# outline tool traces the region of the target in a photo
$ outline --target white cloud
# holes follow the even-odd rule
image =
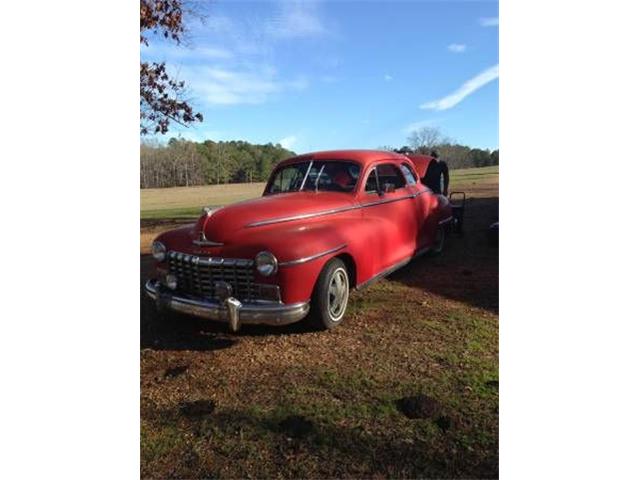
[[[187,83],[200,102],[210,105],[261,104],[279,94],[289,91],[298,91],[306,89],[309,83],[305,76],[290,80],[279,79],[276,70],[270,66],[264,66],[260,67],[253,65],[245,70],[230,69],[218,66],[212,67],[186,67],[181,70],[186,77]]]
[[[384,75],[384,80],[386,81],[390,81],[394,78],[391,75],[387,74]]]
[[[285,39],[320,36],[326,34],[328,31],[319,15],[316,2],[296,0],[298,1],[284,1],[280,2],[280,12],[266,24],[266,33],[274,38]]]
[[[484,18],[479,18],[478,21],[482,27],[495,27],[499,26],[499,21],[498,17],[482,17]]]
[[[499,74],[498,69],[498,64],[487,69],[466,82],[453,93],[440,99],[424,103],[419,107],[422,109],[435,110],[439,111],[449,109],[456,105],[469,95],[485,85],[498,78]]]
[[[249,16],[234,18],[221,15],[210,15],[202,22],[193,22],[188,26],[193,39],[198,39],[198,48],[192,48],[154,42],[149,48],[141,47],[141,56],[150,60],[165,61],[171,66],[175,77],[185,81],[191,97],[203,107],[207,106],[249,104],[261,104],[288,93],[307,89],[310,85],[309,76],[301,73],[282,78],[272,65],[277,49],[281,48],[281,40],[320,36],[329,33],[320,15],[318,2],[307,0],[286,1],[282,0],[267,18]],[[327,83],[336,82],[336,77],[326,76],[316,81]],[[207,43],[213,33],[219,41]]]
[[[447,48],[450,51],[454,53],[462,53],[466,51],[467,46],[464,44],[451,43]]]
[[[278,141],[279,144],[284,148],[288,150],[292,149],[293,145],[297,142],[298,138],[294,135],[290,135]]]

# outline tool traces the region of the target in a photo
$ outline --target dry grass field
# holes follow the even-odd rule
[[[248,183],[244,184],[232,184],[166,188],[160,189],[144,189],[140,190],[141,214],[141,219],[188,218],[198,215],[203,206],[211,206],[224,205],[260,196],[264,189],[265,183]]]
[[[486,228],[498,218],[498,167],[453,172],[451,189],[466,191],[469,196],[464,236],[451,235],[441,257],[419,258],[386,279],[352,295],[344,324],[332,332],[313,332],[301,323],[282,328],[253,326],[244,328],[239,335],[230,335],[224,326],[181,316],[162,328],[154,320],[153,304],[141,295],[141,476],[145,478],[350,478],[498,478],[498,249],[487,242]],[[167,192],[180,208],[227,203],[231,195],[248,196],[252,187],[233,186],[238,190],[221,197],[210,196],[207,186],[179,194],[175,188]],[[143,193],[143,210],[161,210],[165,205],[156,192]],[[427,403],[416,419],[402,398],[424,395]],[[141,282],[152,273],[152,262],[148,255],[141,255]],[[159,231],[175,225],[175,220],[156,221],[141,228]],[[141,241],[142,254],[147,246]]]

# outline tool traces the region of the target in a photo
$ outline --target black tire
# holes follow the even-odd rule
[[[446,240],[446,229],[444,225],[438,225],[436,233],[436,238],[432,247],[428,251],[429,256],[433,256],[432,257],[440,255],[444,249]]]
[[[326,263],[317,280],[312,297],[311,310],[308,319],[313,327],[324,330],[332,329],[339,325],[342,321],[347,308],[349,293],[349,275],[348,270],[343,261],[337,258],[333,258]],[[331,290],[336,293],[331,294]]]

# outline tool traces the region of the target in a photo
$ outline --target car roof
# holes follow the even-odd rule
[[[364,169],[372,163],[380,160],[395,161],[400,162],[410,160],[408,156],[389,151],[377,150],[333,150],[327,151],[312,152],[300,155],[281,161],[278,165],[284,165],[311,160],[341,160],[352,161],[359,164]]]

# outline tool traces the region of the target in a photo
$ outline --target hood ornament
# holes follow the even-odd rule
[[[199,233],[199,238],[192,243],[198,246],[222,246],[225,245],[221,242],[217,242],[207,239],[205,232],[205,228],[206,222],[202,225],[202,229]],[[211,207],[204,207],[202,211],[203,215],[205,215],[209,218],[219,208]]]
[[[203,207],[202,212],[202,214],[207,215],[205,216],[210,217],[217,209],[218,208],[210,207]]]

